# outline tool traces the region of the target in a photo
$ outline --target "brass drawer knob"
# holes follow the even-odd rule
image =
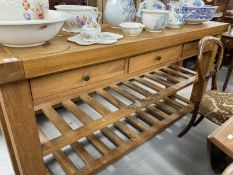
[[[84,75],[83,80],[85,81],[89,81],[90,80],[90,76],[88,75]]]
[[[156,56],[155,59],[156,61],[160,61],[161,60],[161,56]]]

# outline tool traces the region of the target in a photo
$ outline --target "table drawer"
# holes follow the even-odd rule
[[[151,67],[168,61],[171,60],[175,60],[179,61],[182,50],[182,45],[178,45],[178,46],[173,47],[160,50],[156,51],[146,54],[137,56],[130,58],[129,65],[129,73],[141,70],[145,68]]]
[[[232,47],[233,49],[233,39],[225,38],[227,37],[222,37],[222,39],[221,39],[223,43],[224,46],[227,47]]]
[[[194,56],[198,54],[198,45],[199,41],[195,41],[193,42],[185,43],[183,47],[182,56],[181,56],[184,60],[184,58],[188,58]],[[208,51],[212,49],[213,49],[213,44],[207,44],[204,49],[204,52]]]
[[[75,70],[70,71],[47,76],[45,77],[34,79],[30,81],[31,85],[32,92],[33,98],[34,100],[40,98],[45,97],[58,93],[66,91],[94,83],[115,77],[119,76],[124,74],[125,70],[125,60],[121,59],[123,60],[119,60],[111,62],[95,65],[82,68]]]

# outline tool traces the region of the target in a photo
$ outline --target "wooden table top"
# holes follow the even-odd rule
[[[226,122],[226,123],[221,126],[216,130],[212,133],[211,134],[208,138],[208,139],[220,149],[226,153],[226,154],[232,158],[233,158],[233,117]]]
[[[3,46],[0,46],[0,84],[17,80],[32,78],[49,74],[68,70],[93,64],[109,61],[140,54],[159,49],[191,41],[197,40],[207,35],[217,35],[221,34],[227,30],[229,24],[209,21],[200,25],[185,25],[183,29],[167,29],[161,33],[152,33],[144,31],[142,34],[136,37],[126,37],[115,44],[111,45],[103,45],[81,46],[67,41],[67,37],[72,36],[72,34],[62,32],[62,33],[44,45],[30,48],[11,48]],[[122,34],[122,31],[118,29],[113,29],[105,26],[102,31],[109,31]]]

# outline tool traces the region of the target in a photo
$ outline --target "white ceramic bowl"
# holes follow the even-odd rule
[[[66,15],[63,13],[51,10],[50,10],[48,15],[48,19],[46,20],[42,20],[20,21],[0,21],[0,43],[7,46],[14,47],[29,47],[41,45],[43,44],[57,35],[57,34],[61,29],[63,25],[65,20],[67,19]]]
[[[145,26],[146,30],[150,32],[160,32],[167,27],[169,19],[169,15],[170,11],[166,10],[150,10],[144,9],[146,10],[142,10],[142,22]]]
[[[102,13],[100,12],[98,12],[98,8],[90,6],[71,5],[59,5],[55,6],[56,10],[63,12],[64,12],[70,17],[65,21],[64,30],[64,31],[76,33],[80,32],[80,30],[86,23],[88,20],[90,23],[94,22],[98,23],[102,15]]]
[[[142,31],[144,27],[144,25],[140,23],[132,22],[125,22],[118,25],[121,27],[121,28],[124,34],[130,36],[135,36],[139,35]]]
[[[49,9],[49,4],[48,0],[1,0],[0,11],[0,21],[7,21],[26,20],[43,20],[47,18]]]
[[[137,13],[137,17],[140,18],[141,18],[143,12],[142,11],[143,9],[152,10],[165,10],[166,8],[166,7],[161,1],[157,0],[145,0],[141,2],[138,9]]]

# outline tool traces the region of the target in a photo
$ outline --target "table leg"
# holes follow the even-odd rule
[[[233,68],[233,55],[231,52],[230,57],[230,63],[228,67],[228,71],[227,74],[223,87],[223,91],[225,91],[229,82]],[[233,52],[232,49],[231,51]]]
[[[8,131],[7,128],[5,120],[3,116],[3,113],[1,105],[0,107],[0,117],[1,129],[5,139],[8,149],[12,164],[14,171],[16,175],[20,175],[19,170],[17,164],[16,158],[14,154],[13,148],[10,140],[10,136]]]
[[[7,141],[8,146],[13,160],[13,164],[17,171],[16,164],[20,175],[31,175],[33,174],[38,175],[45,175],[45,168],[43,163],[42,154],[42,150],[41,145],[39,139],[38,129],[36,124],[36,120],[34,111],[29,83],[30,82],[24,81],[21,82],[17,82],[1,86],[0,93],[0,100],[3,114],[1,117],[1,121]]]
[[[214,172],[218,174],[221,174],[224,170],[232,161],[233,160],[229,157],[222,151],[217,147],[210,141],[208,139],[207,143],[207,147],[209,156],[210,164]]]

